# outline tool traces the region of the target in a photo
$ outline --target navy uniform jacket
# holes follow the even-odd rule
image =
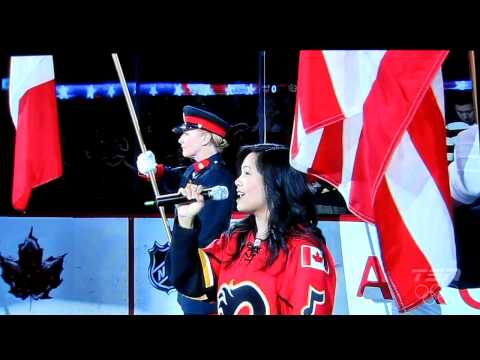
[[[201,185],[205,188],[221,185],[226,186],[229,192],[228,199],[216,201],[211,200],[206,202],[204,207],[196,218],[195,228],[199,230],[198,241],[198,248],[205,247],[214,240],[220,237],[221,233],[227,230],[230,224],[231,215],[235,205],[236,192],[234,184],[234,177],[227,168],[220,153],[217,153],[209,158],[210,162],[209,166],[197,173],[194,170],[193,164],[188,167],[180,179],[166,169],[162,180],[162,184],[165,190],[169,192],[176,192],[179,187],[185,187],[189,181],[195,184]],[[190,299],[179,293],[178,300],[185,314],[209,314],[216,313],[216,305],[204,302]]]

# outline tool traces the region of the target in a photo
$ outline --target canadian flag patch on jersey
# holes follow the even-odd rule
[[[301,245],[301,266],[305,268],[312,268],[316,269],[321,270],[327,273],[329,272],[328,267],[325,262],[323,252],[319,248],[307,245]]]

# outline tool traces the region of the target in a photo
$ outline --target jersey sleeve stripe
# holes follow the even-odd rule
[[[208,256],[202,249],[198,249],[200,259],[202,268],[203,276],[205,283],[205,288],[207,289],[214,286],[214,279],[212,270]]]

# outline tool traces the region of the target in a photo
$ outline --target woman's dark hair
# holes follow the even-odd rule
[[[257,154],[256,166],[264,181],[267,205],[270,213],[269,222],[269,235],[267,239],[267,244],[270,254],[265,267],[270,266],[278,256],[279,252],[283,250],[288,254],[287,238],[291,236],[307,234],[312,238],[318,240],[319,246],[324,240],[321,232],[317,227],[317,215],[313,195],[307,185],[306,176],[289,165],[289,151],[286,146],[274,144],[259,144],[245,146],[241,148],[238,155],[237,166],[238,171],[246,156],[251,153]],[[250,215],[245,219],[232,226],[229,230],[229,236],[234,232],[240,232],[236,250],[231,259],[236,259],[245,245],[247,233],[251,231],[256,231],[256,225],[254,215]]]

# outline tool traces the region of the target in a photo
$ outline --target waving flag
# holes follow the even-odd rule
[[[392,292],[401,311],[409,310],[435,295],[454,278],[456,270],[456,258],[447,167],[443,102],[443,87],[440,69],[448,51],[302,51],[300,55],[294,125],[290,152],[292,166],[299,170],[316,176],[336,186],[344,197],[351,212],[365,221],[375,224],[378,231],[383,263]]]
[[[17,56],[11,58],[9,94],[9,102],[12,119],[16,128],[15,151],[12,197],[12,204],[15,209],[22,211],[26,209],[33,189],[61,176],[63,172],[54,76],[53,61],[52,56]]]

